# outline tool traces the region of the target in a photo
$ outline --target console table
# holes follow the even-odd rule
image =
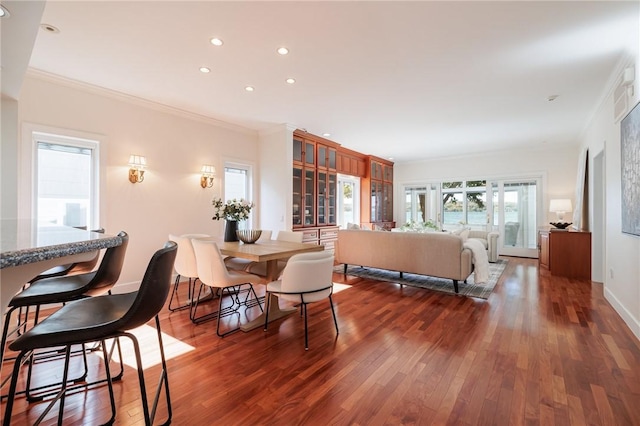
[[[548,229],[542,229],[538,233],[539,266],[550,271],[551,275],[561,276],[570,278],[591,280],[591,232],[565,230],[559,231]]]

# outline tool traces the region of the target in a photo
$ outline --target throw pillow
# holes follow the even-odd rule
[[[459,236],[462,238],[463,242],[466,242],[468,238],[469,234],[469,229],[464,229],[460,232]]]
[[[348,223],[347,225],[347,229],[354,230],[359,230],[361,229],[359,225],[354,223]]]

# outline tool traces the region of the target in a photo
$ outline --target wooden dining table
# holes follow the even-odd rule
[[[266,262],[267,266],[267,271],[265,283],[267,283],[278,279],[278,260],[284,260],[296,254],[319,251],[323,251],[324,247],[320,245],[289,242],[273,240],[257,242],[253,244],[247,244],[240,242],[217,242],[220,251],[223,255],[236,257],[258,262]],[[269,302],[269,323],[297,311],[295,308],[280,308],[278,298],[275,294],[271,294]],[[253,320],[241,326],[241,330],[247,331],[264,326],[265,318],[265,312]]]

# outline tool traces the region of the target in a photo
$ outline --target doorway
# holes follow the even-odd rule
[[[360,224],[360,179],[352,176],[338,174],[338,224],[342,229],[346,229],[348,223]]]
[[[497,181],[491,183],[492,213],[492,228],[499,230],[501,237],[501,245],[498,251],[502,255],[537,258],[537,242],[538,214],[540,202],[540,181],[536,178],[523,180],[511,181]]]

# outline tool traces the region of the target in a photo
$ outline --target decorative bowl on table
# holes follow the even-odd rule
[[[246,244],[252,244],[256,242],[260,237],[262,232],[262,230],[253,230],[247,229],[249,230],[238,230],[237,229],[236,234],[239,240]]]

